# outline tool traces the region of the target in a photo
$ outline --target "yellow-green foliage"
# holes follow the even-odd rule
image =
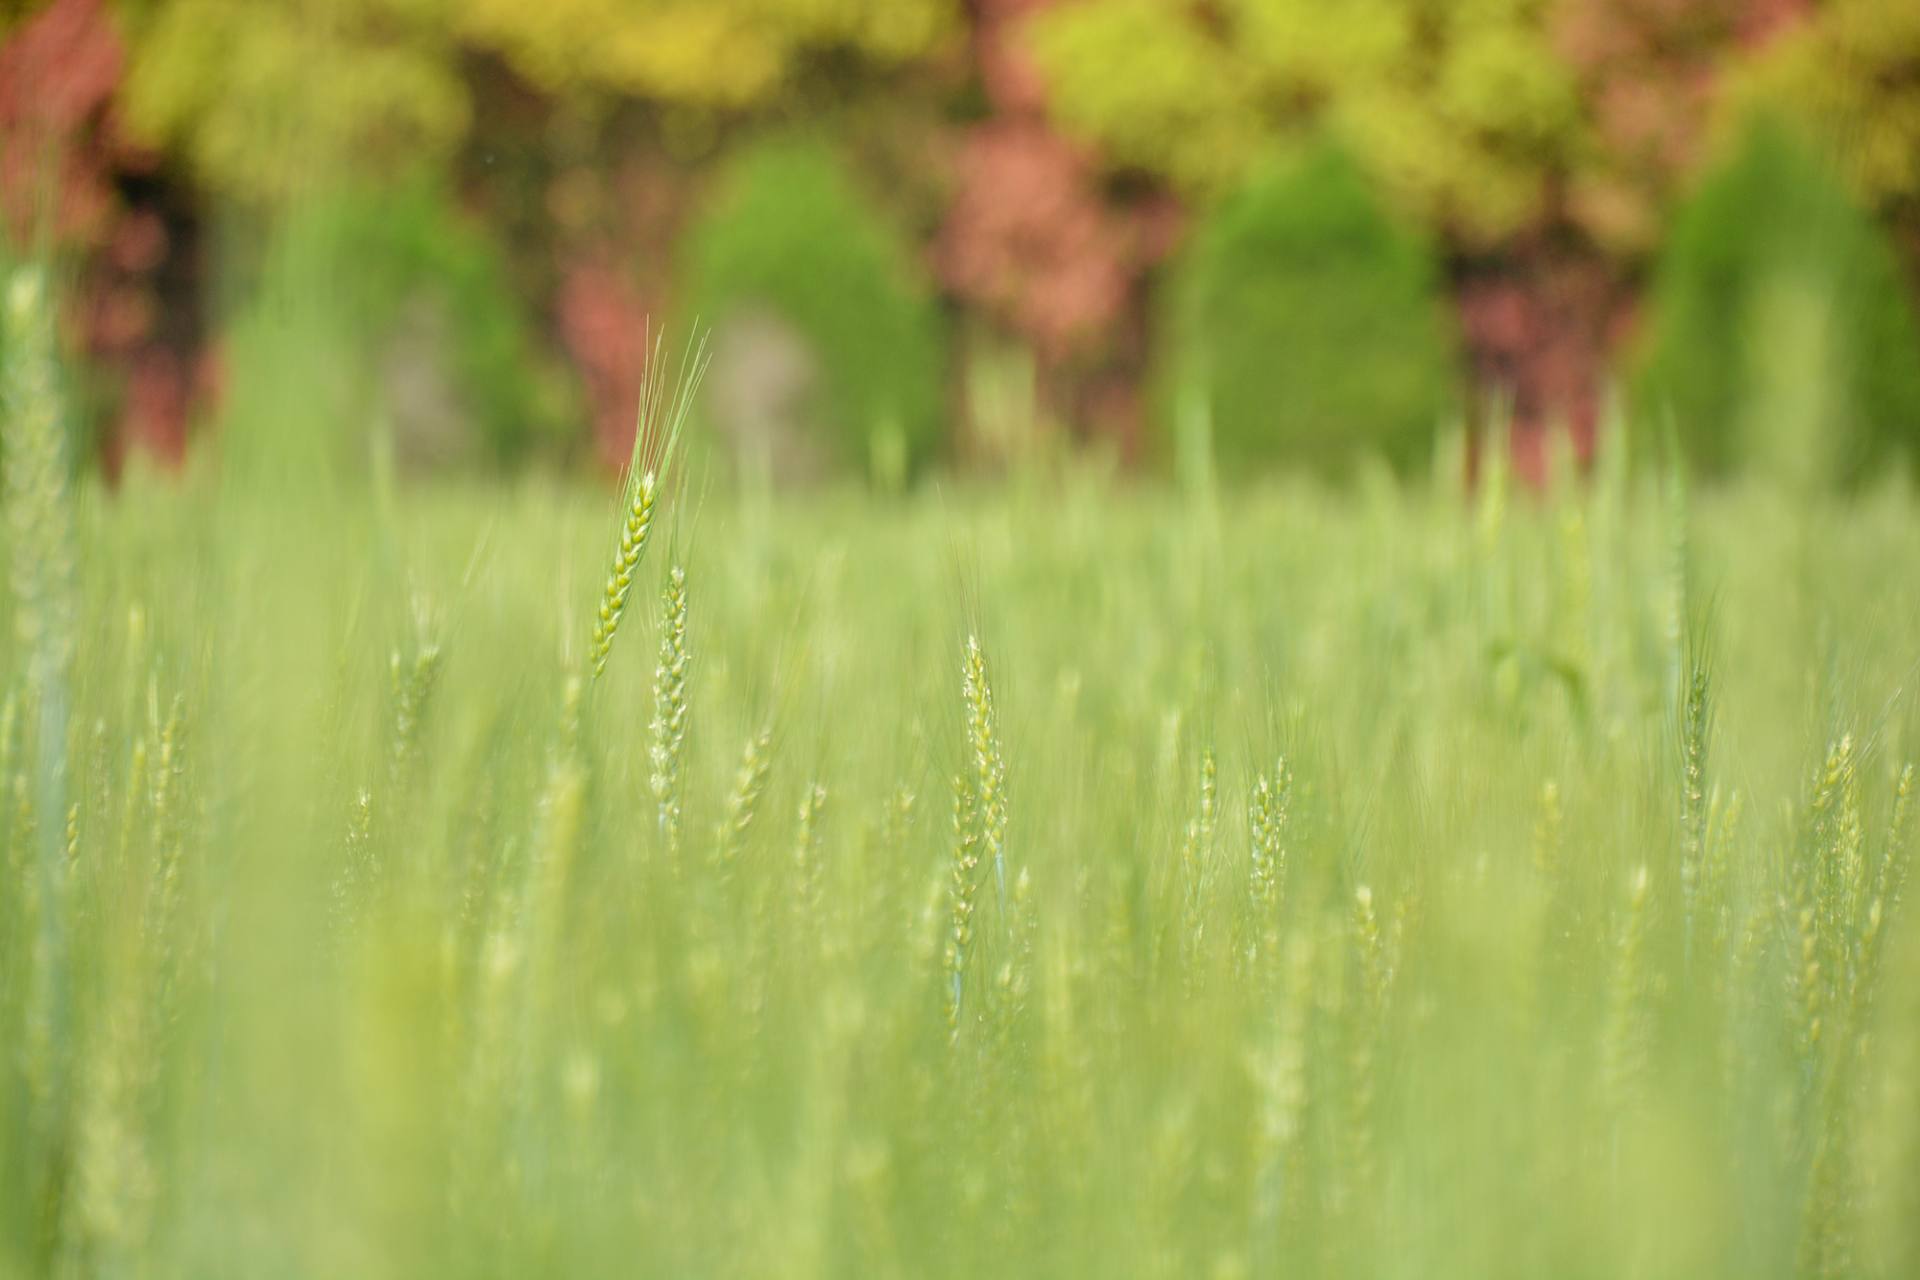
[[[1188,189],[1214,190],[1231,181],[1260,144],[1264,123],[1255,98],[1256,78],[1247,65],[1210,37],[1182,8],[1155,0],[1102,0],[1052,9],[1033,26],[1034,47],[1046,72],[1052,114],[1068,131],[1098,143],[1117,164],[1168,176]]]
[[[1232,181],[1273,141],[1314,125],[1329,125],[1410,210],[1469,239],[1496,238],[1539,213],[1549,173],[1575,155],[1583,130],[1572,72],[1552,53],[1544,5],[1533,0],[1481,0],[1440,7],[1417,0],[1367,0],[1330,6],[1307,0],[1229,0],[1205,10],[1144,0],[1088,0],[1047,11],[1032,27],[1034,47],[1048,76],[1054,113],[1067,129],[1101,146],[1119,163],[1162,174],[1202,194]]]
[[[461,27],[473,40],[498,50],[533,82],[554,91],[600,90],[702,107],[740,108],[761,104],[785,87],[805,56],[824,50],[848,50],[888,64],[922,55],[955,27],[957,5],[951,0],[551,0],[533,5],[520,0],[475,0],[462,8]]]
[[[470,52],[498,54],[532,83],[563,98],[619,95],[693,107],[737,110],[763,105],[787,89],[808,56],[851,53],[881,65],[896,65],[929,53],[958,28],[954,0],[382,0],[151,0],[123,6],[132,64],[124,102],[126,119],[139,136],[182,154],[209,187],[248,201],[278,202],[333,180],[371,181],[442,163],[466,136],[472,109],[460,59]]]
[[[1753,107],[1790,112],[1813,127],[1857,191],[1874,205],[1920,213],[1920,7],[1907,0],[1831,0],[1815,8],[1807,20],[1764,49],[1755,62],[1738,76],[1729,97],[1737,118]]]
[[[348,179],[371,180],[429,167],[452,152],[465,133],[471,111],[449,25],[458,0],[166,0],[137,9],[127,25],[132,59],[123,107],[128,124],[139,136],[183,154],[203,183],[247,201],[276,202]]]

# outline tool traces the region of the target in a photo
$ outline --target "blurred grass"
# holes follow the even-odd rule
[[[1595,481],[1541,497],[1382,481],[1342,497],[1305,485],[1183,498],[1081,474],[992,494],[938,489],[889,503],[850,493],[684,504],[656,532],[603,680],[573,689],[619,516],[607,499],[530,483],[262,497],[204,475],[79,491],[69,727],[57,743],[34,732],[32,681],[10,685],[0,764],[6,893],[0,897],[0,1275],[460,1275],[1905,1275],[1920,1253],[1920,1130],[1910,1068],[1920,1057],[1920,942],[1895,901],[1895,772],[1920,750],[1913,696],[1920,518],[1904,488],[1839,501],[1737,487],[1682,499],[1602,464]],[[966,637],[980,637],[1006,776],[1006,892],[979,866],[959,1023],[949,1031],[953,778],[976,772],[961,678]],[[682,853],[664,855],[649,780],[659,593],[670,561],[687,568],[689,675]],[[1710,680],[1699,897],[1682,897],[1688,809],[1678,695],[1695,674]],[[1279,890],[1263,916],[1247,804],[1286,760]],[[37,1003],[53,988],[71,998],[63,1102],[33,1091]],[[53,906],[24,874],[48,830],[70,851]],[[67,769],[72,816],[37,808],[32,762],[51,754]],[[56,973],[31,941],[50,910],[71,939]],[[770,726],[763,787],[740,790],[742,752]],[[7,671],[27,669],[9,625]]]

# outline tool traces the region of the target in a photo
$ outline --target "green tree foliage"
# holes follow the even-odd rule
[[[496,49],[533,82],[556,93],[589,88],[702,107],[739,108],[762,104],[787,84],[806,55],[826,50],[848,51],[888,64],[922,55],[956,27],[954,0],[548,0],[534,5],[521,0],[472,0],[461,17],[464,28],[476,42]]]
[[[1794,478],[1855,480],[1890,453],[1915,454],[1920,443],[1920,334],[1889,244],[1815,152],[1783,124],[1763,119],[1749,125],[1737,150],[1708,177],[1680,213],[1656,274],[1638,384],[1639,397],[1653,409],[1668,413],[1696,462],[1714,472],[1754,464]]]
[[[1427,456],[1434,428],[1455,399],[1456,369],[1435,288],[1435,267],[1427,247],[1390,221],[1351,159],[1333,147],[1320,147],[1290,165],[1266,168],[1202,222],[1173,281],[1173,382],[1176,393],[1205,407],[1217,456],[1229,465],[1291,461],[1338,473],[1367,453],[1377,453],[1402,466]]]
[[[907,242],[864,200],[834,156],[822,146],[793,140],[756,144],[734,158],[721,175],[716,197],[686,238],[680,274],[683,308],[712,326],[724,346],[730,330],[764,317],[799,340],[808,367],[798,425],[811,445],[840,465],[869,471],[880,480],[900,478],[931,453],[938,439],[942,408],[940,317]]]
[[[495,245],[431,187],[418,184],[379,193],[351,192],[304,206],[280,225],[266,253],[258,286],[230,329],[228,353],[232,379],[226,414],[226,448],[249,471],[349,470],[366,463],[375,447],[392,450],[401,464],[506,462],[523,453],[565,417],[561,386],[536,347]]]
[[[1443,7],[1417,0],[1360,0],[1332,6],[1308,0],[1226,0],[1205,10],[1144,0],[1088,0],[1044,12],[1032,26],[1033,47],[1049,80],[1052,109],[1063,126],[1122,164],[1165,176],[1200,195],[1227,188],[1255,161],[1266,138],[1328,126],[1387,189],[1418,216],[1472,242],[1498,239],[1537,215],[1551,168],[1573,149],[1582,131],[1573,73],[1553,53],[1543,5],[1532,0],[1475,0]]]

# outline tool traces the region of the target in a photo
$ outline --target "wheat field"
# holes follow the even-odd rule
[[[1086,467],[883,499],[836,491],[778,497],[637,480],[620,498],[545,482],[261,492],[202,464],[181,476],[69,481],[58,455],[53,390],[8,346],[6,690],[0,726],[0,1275],[33,1276],[1914,1276],[1920,1268],[1920,933],[1903,891],[1914,840],[1920,510],[1899,486],[1842,500],[1755,486],[1694,491],[1609,449],[1588,477],[1532,494],[1505,479],[1176,491]]]

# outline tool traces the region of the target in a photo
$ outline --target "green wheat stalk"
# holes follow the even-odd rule
[[[1293,783],[1290,763],[1282,756],[1271,774],[1257,775],[1248,799],[1248,821],[1250,837],[1249,894],[1254,920],[1248,947],[1249,957],[1255,962],[1274,955],[1278,947],[1280,916],[1285,889],[1288,855],[1287,841]]]
[[[619,535],[587,646],[589,666],[596,681],[603,673],[623,616],[636,571],[646,549],[666,489],[673,479],[683,431],[710,357],[704,338],[688,346],[671,394],[667,386],[660,342],[656,341],[650,352],[641,390],[633,449],[625,474]]]
[[[67,435],[58,379],[53,300],[45,268],[33,264],[13,271],[0,302],[0,471],[11,560],[10,582],[19,652],[24,657],[33,772],[30,798],[23,776],[18,779],[24,817],[20,828],[33,839],[31,880],[22,886],[31,966],[23,1050],[28,1088],[29,1189],[47,1224],[54,1220],[71,1124],[68,1099],[74,999],[66,867],[58,816],[66,814],[66,755],[69,685],[75,642],[75,549],[78,545],[68,476]]]
[[[1711,683],[1707,665],[1699,655],[1690,657],[1681,710],[1681,823],[1682,843],[1679,869],[1682,905],[1686,965],[1691,972],[1698,901],[1702,890],[1701,881],[1706,869],[1708,816],[1706,780],[1708,749],[1712,718]]]
[[[953,778],[952,840],[948,880],[948,895],[950,911],[948,936],[944,957],[949,983],[946,1011],[951,1035],[957,1036],[973,928],[972,923],[982,840],[976,776],[963,768]]]
[[[963,703],[967,717],[983,851],[994,872],[997,904],[1004,910],[1006,893],[1005,854],[1007,821],[1006,770],[1000,747],[993,697],[982,647],[975,635],[968,636],[963,664]]]
[[[649,725],[650,789],[655,801],[658,827],[668,865],[677,866],[681,847],[683,810],[682,781],[689,717],[687,684],[691,660],[687,638],[688,600],[686,572],[678,563],[670,566],[662,595],[663,615],[659,652],[653,683],[654,713]]]
[[[718,830],[716,845],[719,861],[723,869],[730,869],[744,850],[769,778],[772,760],[773,730],[770,723],[749,737],[742,750],[742,754],[726,804],[725,815]]]

